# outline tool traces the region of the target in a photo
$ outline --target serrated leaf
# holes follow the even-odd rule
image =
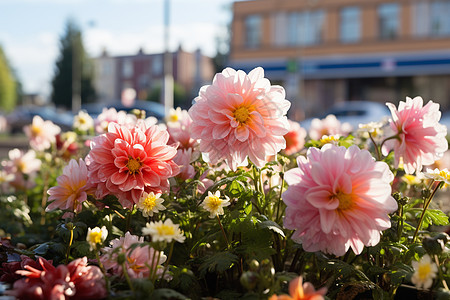
[[[238,256],[229,252],[218,252],[206,258],[199,268],[201,278],[208,272],[223,272],[231,268],[238,260]]]
[[[283,237],[285,237],[285,233],[284,232],[280,226],[280,225],[273,221],[267,220],[268,221],[264,221],[258,224],[261,229],[267,228],[277,233]]]

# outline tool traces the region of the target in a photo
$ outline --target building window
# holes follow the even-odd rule
[[[378,7],[379,25],[379,37],[382,39],[394,39],[398,36],[399,26],[399,5],[396,3],[386,3],[388,4],[383,4]]]
[[[133,76],[134,70],[133,65],[133,61],[128,59],[123,61],[122,70],[122,74],[124,78],[129,78]]]
[[[450,35],[450,1],[435,1],[431,3],[431,35],[436,36],[446,36]]]
[[[288,45],[310,45],[319,44],[322,40],[322,36],[324,21],[324,14],[321,10],[319,11],[311,11],[297,12],[289,14],[288,19]]]
[[[450,36],[450,18],[448,17],[450,14],[450,0],[438,0],[440,1],[424,2],[419,2],[414,4],[413,17],[415,21],[414,24],[414,32],[416,36],[424,37],[429,36]]]
[[[152,57],[151,65],[152,73],[154,76],[158,76],[162,74],[163,72],[163,56],[161,55],[156,55]]]
[[[277,46],[286,46],[288,38],[287,40],[288,35],[287,34],[288,22],[288,18],[286,13],[282,12],[278,12],[273,16],[274,20],[273,32],[272,37],[273,35],[273,44]]]
[[[261,42],[262,34],[261,30],[262,24],[262,20],[261,16],[257,15],[250,15],[245,18],[245,36],[246,40],[245,43],[246,47],[251,48],[255,48],[260,46]]]
[[[340,38],[341,42],[346,43],[350,43],[357,42],[360,38],[361,25],[360,18],[360,9],[355,6],[344,7],[340,12]]]

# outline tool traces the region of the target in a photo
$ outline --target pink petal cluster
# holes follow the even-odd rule
[[[107,296],[104,279],[100,269],[96,266],[88,266],[86,257],[77,259],[71,262],[67,265],[60,265],[56,267],[42,257],[38,259],[41,269],[34,268],[29,265],[24,267],[26,270],[17,271],[17,273],[26,277],[15,282],[11,294],[19,299],[23,299],[32,300],[37,299],[41,300],[50,299],[101,299]]]
[[[16,148],[8,151],[9,160],[2,161],[2,165],[4,168],[4,177],[13,177],[8,180],[8,184],[16,189],[20,190],[30,188],[34,186],[35,184],[34,180],[37,174],[41,167],[42,162],[36,156],[36,152],[33,150],[29,150],[25,153],[21,150]]]
[[[36,269],[40,269],[40,265],[34,260],[25,255],[21,255],[20,257],[21,261],[3,262],[0,268],[0,282],[14,283],[14,282],[19,279],[23,277],[15,272],[17,271],[26,269],[24,267],[28,265]]]
[[[94,124],[96,133],[101,134],[107,132],[109,123],[113,122],[122,125],[132,125],[136,124],[137,119],[135,115],[128,114],[124,111],[118,111],[114,108],[103,108],[102,113],[94,120]]]
[[[390,220],[388,214],[397,210],[397,203],[391,195],[391,187],[390,183],[394,177],[387,164],[383,162],[375,162],[370,153],[355,146],[348,148],[336,146],[332,144],[326,144],[322,149],[310,148],[307,154],[307,158],[301,156],[297,159],[298,167],[285,172],[285,179],[289,186],[286,192],[282,196],[287,207],[285,213],[284,226],[289,229],[296,230],[292,237],[294,241],[301,243],[304,249],[311,252],[321,251],[339,256],[344,255],[351,246],[355,254],[360,254],[364,246],[374,246],[380,241],[380,231],[390,228]]]
[[[327,288],[322,288],[316,291],[314,286],[309,282],[303,282],[302,275],[292,280],[289,284],[289,295],[274,295],[268,300],[321,300],[325,299],[324,296],[327,292]]]
[[[81,158],[78,163],[72,158],[68,165],[63,170],[63,174],[58,177],[57,180],[58,185],[50,188],[47,192],[50,195],[47,201],[51,202],[46,209],[47,212],[52,211],[58,208],[64,210],[79,212],[82,210],[82,203],[87,199],[87,195],[94,192],[92,188],[88,183],[88,172],[86,164]]]
[[[33,116],[32,124],[24,127],[25,134],[27,135],[30,140],[30,146],[37,151],[43,151],[50,148],[53,143],[55,143],[55,139],[56,135],[60,133],[61,131],[60,127],[56,125],[51,121],[47,120],[45,121],[39,116]]]
[[[167,130],[170,136],[168,144],[178,144],[177,154],[174,158],[174,162],[178,164],[180,168],[180,174],[177,176],[184,180],[194,177],[196,173],[194,167],[190,163],[198,159],[199,155],[198,146],[199,144],[197,140],[191,137],[191,132],[192,120],[187,111],[177,108],[175,121],[171,120],[167,122]]]
[[[284,151],[287,155],[291,155],[296,153],[303,149],[303,148],[305,144],[305,140],[307,133],[305,129],[301,127],[299,123],[289,120],[290,128],[289,132],[288,133],[284,135],[284,137],[286,141],[286,147]]]
[[[220,159],[225,158],[229,166],[235,170],[240,165],[245,165],[247,157],[258,167],[262,167],[266,162],[267,157],[276,154],[285,147],[285,141],[283,137],[289,130],[289,125],[286,115],[291,103],[285,99],[285,90],[280,86],[272,86],[269,80],[264,77],[264,72],[262,68],[255,68],[248,75],[241,70],[237,71],[227,68],[215,76],[211,85],[202,87],[194,105],[190,108],[189,113],[193,121],[192,128],[192,138],[200,140],[200,151],[208,154],[210,162],[217,163]]]
[[[95,137],[91,144],[91,150],[86,159],[88,166],[90,184],[97,186],[96,197],[100,199],[109,194],[117,196],[123,207],[130,208],[139,201],[143,192],[163,193],[169,189],[169,178],[178,174],[180,168],[174,163],[173,159],[176,154],[176,148],[166,145],[170,134],[154,125],[147,128],[142,121],[131,127],[114,123],[110,123],[106,134]]]
[[[139,237],[135,235],[132,235],[127,231],[124,237],[117,238],[111,241],[110,246],[102,249],[103,254],[100,259],[106,270],[107,270],[113,274],[119,275],[123,274],[122,266],[118,264],[117,259],[119,254],[125,254],[125,265],[128,275],[132,278],[147,278],[154,269],[157,268],[156,273],[157,275],[161,275],[163,270],[162,265],[166,260],[167,258],[161,251],[160,253],[147,245],[142,247],[137,247],[133,249],[129,248],[134,244],[144,242],[143,237]],[[155,267],[150,267],[152,263],[154,263]],[[159,260],[156,259],[159,254]],[[153,259],[156,254],[155,260]]]
[[[316,118],[312,120],[311,125],[309,131],[309,135],[311,139],[316,140],[320,140],[323,135],[345,135],[351,132],[352,128],[350,124],[346,123],[341,124],[341,122],[333,115],[329,115],[324,119],[320,119]]]
[[[428,165],[432,164],[441,157],[448,148],[448,143],[446,139],[447,131],[446,126],[439,124],[441,113],[439,110],[439,104],[430,101],[423,107],[423,99],[420,97],[411,98],[407,97],[406,102],[400,101],[398,109],[391,103],[386,104],[391,111],[392,119],[390,122],[390,127],[398,137],[397,139],[392,139],[386,142],[386,146],[388,150],[394,149],[395,167],[398,167],[401,158],[403,159],[404,169],[406,173],[410,174],[421,171],[423,165]]]

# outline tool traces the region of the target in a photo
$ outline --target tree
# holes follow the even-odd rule
[[[189,107],[191,103],[188,103],[188,97],[186,92],[182,85],[178,84],[179,83],[174,82],[174,107],[183,107],[181,108]],[[161,85],[157,85],[151,90],[150,91],[147,97],[147,101],[158,102],[159,104],[161,97]]]
[[[9,64],[5,54],[1,46],[0,47],[0,110],[11,111],[15,106],[17,101],[18,95],[18,83],[14,75],[14,73]]]
[[[66,29],[64,34],[60,40],[60,55],[56,63],[55,75],[52,81],[52,85],[53,89],[51,99],[54,104],[59,107],[64,107],[68,109],[72,109],[72,97],[77,95],[81,96],[81,103],[87,103],[95,101],[95,91],[92,83],[93,71],[92,63],[88,57],[85,51],[82,40],[82,34],[75,22],[70,19],[66,25]]]

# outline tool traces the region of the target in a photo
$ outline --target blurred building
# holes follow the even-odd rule
[[[98,101],[106,103],[121,99],[122,92],[126,89],[131,88],[135,90],[137,99],[145,100],[149,94],[156,89],[161,88],[164,75],[163,62],[164,53],[152,54],[145,54],[141,49],[136,55],[118,56],[110,56],[105,52],[99,57],[94,59],[95,65],[95,70],[94,83],[98,97]],[[195,52],[186,52],[180,46],[177,51],[172,53],[174,81],[182,87],[188,96],[187,102],[197,95],[200,87],[208,82],[211,82],[214,72],[214,66],[211,58],[204,55],[198,50]]]
[[[264,67],[267,77],[273,82],[284,85],[287,92],[287,98],[293,101],[292,118],[300,119],[305,115],[321,112],[328,106],[336,102],[348,100],[366,100],[397,103],[409,96],[421,95],[426,101],[430,99],[441,104],[443,110],[450,110],[450,0],[373,0],[256,0],[252,1],[235,2],[233,8],[232,35],[230,62],[232,67],[248,71],[257,66]]]

